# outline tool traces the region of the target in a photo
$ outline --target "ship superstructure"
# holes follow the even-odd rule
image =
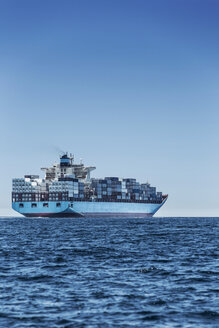
[[[12,184],[12,208],[16,211],[28,217],[55,217],[78,216],[97,216],[110,217],[118,216],[142,217],[151,216],[164,204],[167,199],[167,195],[163,195],[161,192],[157,192],[155,187],[153,187],[148,183],[138,183],[136,179],[130,178],[106,177],[103,179],[90,178],[91,171],[96,169],[92,166],[85,166],[81,161],[78,165],[74,163],[74,158],[71,154],[65,153],[60,158],[60,162],[51,167],[41,168],[45,172],[45,176],[42,180],[38,175],[25,175],[24,178],[13,179]]]

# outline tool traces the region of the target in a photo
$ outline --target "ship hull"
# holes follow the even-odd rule
[[[81,217],[83,216],[77,213],[67,212],[60,212],[58,213],[27,213],[23,214],[25,213],[19,213],[22,214],[26,217],[30,217],[34,218],[34,217],[51,218],[58,218],[75,217]]]
[[[116,217],[144,218],[146,217],[153,216],[166,201],[167,197],[160,203],[143,203],[111,202],[97,202],[75,201],[73,203],[65,202],[61,202],[61,205],[58,209],[55,202],[49,202],[47,207],[43,207],[43,202],[37,202],[37,206],[33,208],[31,202],[23,202],[22,208],[19,202],[13,202],[12,205],[13,209],[19,213],[27,217],[93,217],[101,217],[105,218]]]
[[[77,213],[68,213],[62,212],[60,213],[55,214],[53,213],[28,213],[22,214],[26,217],[35,218],[33,217],[52,218],[66,218],[79,217],[98,218],[142,218],[151,217],[155,214],[151,213],[106,213],[102,212],[90,213],[91,212],[81,214]]]
[[[151,217],[155,214],[151,213],[116,213],[111,213],[99,212],[93,213],[89,212],[87,213],[83,213],[84,218],[85,217],[94,218],[142,218]]]

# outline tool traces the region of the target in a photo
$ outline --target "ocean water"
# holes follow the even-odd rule
[[[42,328],[113,327],[219,327],[219,218],[161,218],[135,219],[52,219],[0,218],[0,327]]]

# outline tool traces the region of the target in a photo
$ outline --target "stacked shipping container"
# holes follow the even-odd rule
[[[47,200],[51,201],[64,200],[77,201],[75,200],[98,201],[114,201],[145,202],[149,201],[158,202],[162,201],[162,192],[156,192],[156,187],[151,187],[149,183],[141,184],[134,179],[120,179],[117,177],[106,177],[103,179],[92,179],[88,182],[84,182],[71,176],[67,176],[61,177],[50,182],[44,179],[40,179],[36,176],[29,176],[22,179],[13,179],[13,193],[15,201],[42,201]]]
[[[114,201],[123,200],[138,201],[143,200],[147,201],[151,200],[152,201],[162,200],[162,193],[156,191],[156,187],[151,187],[149,183],[141,184],[134,179],[120,179],[117,177],[107,177],[104,179],[91,179],[91,183],[90,188],[92,190],[92,194],[98,199],[109,200],[109,201],[114,200]]]

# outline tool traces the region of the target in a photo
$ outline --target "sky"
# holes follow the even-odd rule
[[[0,0],[0,145],[1,153],[0,196],[0,215],[12,215],[16,213],[11,210],[11,179],[26,174],[40,174],[40,168],[54,164],[62,150],[74,153],[77,162],[82,158],[85,164],[97,166],[92,176],[99,177],[110,176],[133,177],[142,182],[148,181],[160,191],[169,195],[168,202],[158,211],[157,216],[219,216],[219,202],[218,198],[219,184],[219,128],[219,2],[215,0],[49,0]]]

